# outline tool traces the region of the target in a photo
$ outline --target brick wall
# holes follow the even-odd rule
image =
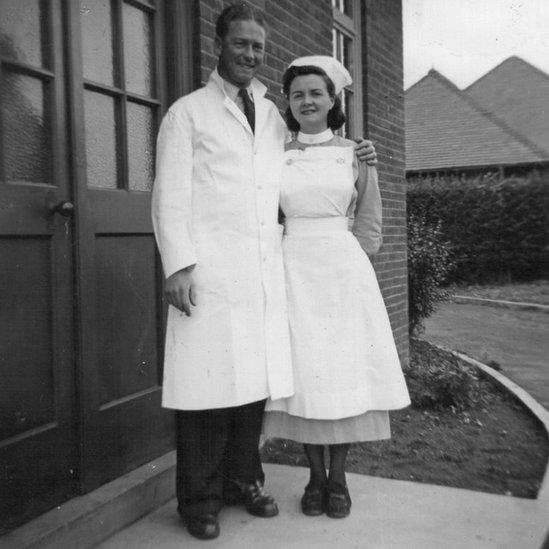
[[[390,318],[401,361],[407,364],[408,354],[407,270],[406,239],[406,207],[404,117],[402,32],[402,16],[401,1],[365,0],[362,25],[364,126],[369,138],[375,142],[379,160],[378,170],[383,204],[383,230],[384,244],[374,263]]]
[[[402,363],[408,359],[407,297],[404,156],[404,116],[402,66],[402,25],[401,2],[397,0],[366,0],[363,4],[363,68],[364,126],[366,134],[375,141],[380,161],[378,166],[384,209],[384,245],[374,264],[389,313]],[[332,17],[330,0],[251,0],[252,4],[264,11],[269,28],[266,50],[265,64],[258,77],[269,87],[268,96],[283,110],[286,104],[280,92],[282,74],[291,60],[299,56],[314,54],[332,54]],[[200,73],[203,84],[216,63],[214,51],[215,21],[218,14],[231,1],[215,0],[198,0],[200,28]]]
[[[268,86],[268,98],[274,101],[282,111],[285,107],[285,103],[280,91],[283,71],[295,57],[316,54],[331,54],[331,29],[332,21],[330,0],[250,0],[248,2],[264,12],[269,29],[264,66],[260,70],[259,79]],[[214,52],[215,20],[224,7],[233,2],[225,0],[199,0],[200,39],[201,59],[201,77],[202,83],[206,82],[211,71],[215,67],[216,59]]]

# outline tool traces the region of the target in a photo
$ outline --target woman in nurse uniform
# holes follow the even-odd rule
[[[293,61],[283,77],[283,90],[288,99],[287,124],[296,137],[286,145],[282,168],[280,205],[285,217],[285,229],[282,247],[285,272],[295,393],[292,397],[268,400],[263,432],[268,436],[291,439],[303,443],[310,467],[310,478],[301,501],[302,511],[307,515],[318,515],[326,512],[331,518],[342,518],[350,514],[351,502],[345,476],[345,463],[350,443],[390,438],[389,411],[407,406],[410,402],[383,299],[369,257],[377,252],[381,244],[381,201],[375,168],[356,161],[353,142],[333,134],[346,121],[337,95],[351,80],[349,73],[336,59],[323,56],[310,56]],[[330,464],[327,473],[324,458],[324,445],[329,447]]]

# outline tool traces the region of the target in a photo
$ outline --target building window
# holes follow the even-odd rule
[[[332,36],[333,56],[343,63],[351,75],[354,83],[344,89],[341,96],[344,110],[348,120],[342,130],[343,136],[354,137],[363,135],[361,89],[362,85],[361,64],[360,17],[361,4],[359,0],[332,0],[333,23]]]

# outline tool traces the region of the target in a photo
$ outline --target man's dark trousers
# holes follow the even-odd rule
[[[225,499],[230,499],[238,493],[240,484],[250,485],[258,481],[265,482],[258,448],[266,399],[236,407],[191,411],[176,411],[177,462],[177,495],[180,514],[190,517],[220,511]]]

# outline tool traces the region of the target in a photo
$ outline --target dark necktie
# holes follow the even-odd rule
[[[248,121],[250,126],[253,133],[255,132],[255,109],[254,104],[249,95],[246,89],[241,88],[238,93],[241,98],[243,102],[244,108],[244,113]]]

